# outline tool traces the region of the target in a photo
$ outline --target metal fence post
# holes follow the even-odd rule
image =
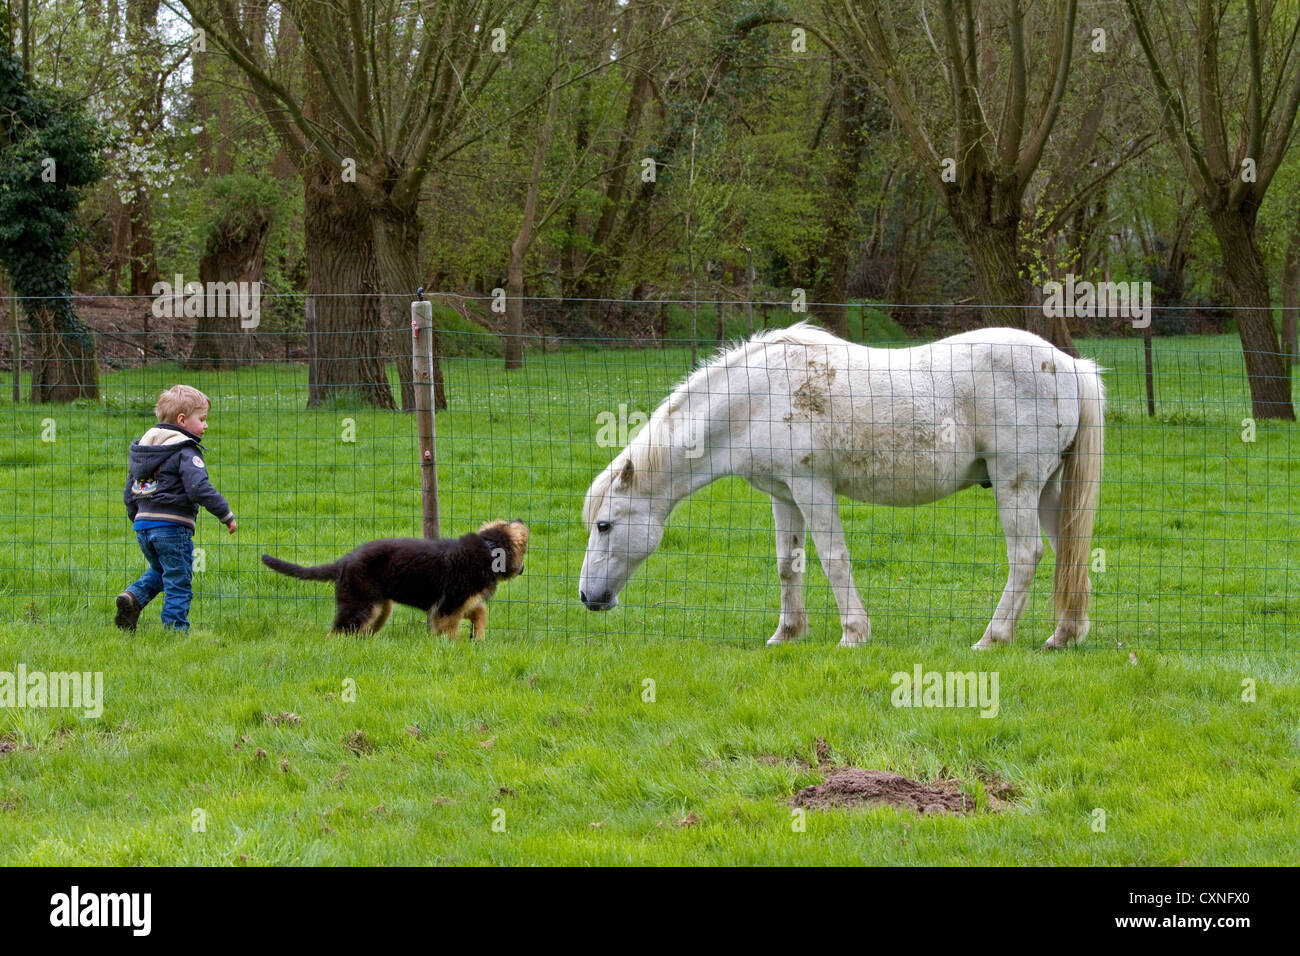
[[[439,537],[438,493],[437,486],[433,382],[433,330],[432,303],[424,300],[422,287],[417,292],[418,299],[411,304],[412,322],[413,378],[417,425],[420,451],[423,536],[433,540]]]

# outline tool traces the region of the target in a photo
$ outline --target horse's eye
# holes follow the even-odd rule
[[[610,532],[611,524],[607,521],[602,521],[597,523],[597,531],[603,534]]]

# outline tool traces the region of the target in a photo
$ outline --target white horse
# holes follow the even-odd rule
[[[769,646],[797,639],[808,629],[802,593],[803,549],[808,528],[838,604],[844,647],[867,643],[871,623],[857,591],[839,515],[838,496],[897,506],[921,506],[977,484],[992,486],[1008,548],[1008,583],[976,650],[1011,643],[1043,551],[1044,529],[1056,556],[1054,595],[1058,623],[1046,646],[1059,648],[1082,640],[1089,629],[1089,553],[1102,469],[1104,388],[1095,363],[1068,355],[1027,331],[997,328],[956,335],[933,344],[905,349],[879,349],[851,344],[813,325],[800,324],[759,334],[694,371],[656,410],[647,424],[594,480],[584,501],[583,520],[590,534],[580,580],[580,598],[590,610],[610,610],[632,573],[659,545],[668,516],[678,502],[722,476],[737,475],[772,497],[781,599],[780,622]]]

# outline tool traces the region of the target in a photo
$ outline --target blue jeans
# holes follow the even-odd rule
[[[190,625],[187,616],[192,597],[193,529],[178,524],[171,527],[157,528],[137,531],[137,541],[150,569],[127,589],[142,608],[160,593],[165,592],[162,619],[163,626],[188,632]]]

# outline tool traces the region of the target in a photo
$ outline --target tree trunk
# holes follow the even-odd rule
[[[342,182],[339,170],[324,160],[316,160],[306,172],[304,219],[308,270],[308,295],[313,297],[316,313],[319,380],[312,391],[322,403],[338,397],[386,408],[396,408],[387,376],[385,339],[380,306],[374,236],[369,207],[354,184]],[[349,295],[332,295],[343,290]]]
[[[68,299],[58,299],[29,300],[27,312],[29,325],[33,333],[33,348],[31,398],[33,404],[70,402],[78,398],[99,399],[94,335],[76,316]]]
[[[199,260],[199,280],[207,290],[209,283],[260,283],[262,279],[265,249],[270,230],[270,220],[265,209],[244,210],[248,219],[238,224],[228,220],[217,225],[208,250]],[[253,357],[250,332],[243,328],[240,316],[228,308],[226,317],[213,316],[206,307],[197,322],[192,351],[185,364],[185,368],[234,368],[251,361]]]
[[[1021,271],[1018,250],[1018,220],[1009,225],[981,225],[974,229],[958,227],[973,262],[981,311],[986,327],[1008,327],[1024,329],[1042,337],[1069,354],[1077,355],[1065,317],[1047,317],[1036,305],[1036,298],[1031,287]]]
[[[865,143],[860,131],[868,102],[868,92],[865,82],[851,74],[846,74],[837,85],[837,95],[840,100],[834,159],[830,177],[829,201],[823,205],[824,243],[818,260],[813,289],[813,301],[823,303],[817,311],[828,329],[843,338],[849,338],[847,296],[850,251],[856,234],[856,199]]]
[[[1283,349],[1289,364],[1294,365],[1300,360],[1297,319],[1300,314],[1300,223],[1296,223],[1286,251],[1282,283],[1283,323]]]
[[[528,241],[522,229],[511,245],[507,264],[506,297],[506,324],[504,348],[505,356],[505,369],[510,370],[523,368],[523,335],[524,255]]]
[[[126,36],[130,49],[131,66],[128,71],[129,131],[137,144],[147,147],[153,139],[154,132],[162,122],[162,105],[160,75],[163,54],[161,37],[157,30],[157,15],[161,0],[126,0]],[[129,207],[130,239],[130,294],[134,296],[150,296],[159,278],[153,228],[153,214],[151,198],[142,173],[131,172],[133,190]]]
[[[571,318],[581,310],[581,303],[576,301],[580,256],[577,240],[579,233],[579,220],[578,216],[579,198],[575,195],[567,204],[563,241],[560,252],[560,282],[566,313]],[[573,156],[583,156],[587,149],[590,135],[589,100],[591,83],[584,81],[579,92],[579,98],[573,134]]]
[[[130,296],[151,296],[159,277],[152,226],[152,205],[147,189],[140,184],[135,190],[128,208],[130,235]]]
[[[410,303],[419,287],[424,286],[420,250],[421,226],[417,201],[401,208],[386,200],[374,211],[373,227],[380,280],[385,294],[382,298],[386,324],[392,331],[390,337],[391,353],[396,364],[401,385],[401,406],[404,411],[414,412],[414,380],[410,324]],[[448,408],[440,360],[441,342],[435,316],[433,331],[433,372],[435,412]]]
[[[1253,219],[1230,207],[1210,212],[1209,218],[1221,251],[1222,262],[1231,294],[1239,336],[1242,344],[1251,396],[1253,417],[1295,420],[1291,399],[1290,368],[1284,358],[1273,320],[1266,269],[1256,241]]]
[[[643,167],[638,163],[633,163],[632,150],[636,143],[638,131],[645,107],[653,91],[651,68],[657,54],[653,44],[648,44],[636,65],[622,122],[617,128],[617,139],[612,153],[606,162],[607,176],[600,215],[589,241],[591,251],[577,284],[577,296],[590,300],[583,304],[588,320],[599,327],[611,310],[611,303],[598,300],[614,297],[612,286],[620,269],[623,244],[615,239],[619,214],[624,212],[623,198],[628,186],[628,169],[630,165],[639,175]],[[649,6],[640,6],[641,19],[633,28],[635,36],[649,26],[653,12]]]
[[[537,227],[537,208],[546,153],[553,134],[558,102],[558,90],[553,89],[548,99],[547,111],[535,144],[530,167],[530,178],[526,189],[520,225],[509,252],[507,274],[505,365],[506,370],[521,368],[523,364],[523,323],[524,259],[533,241]]]
[[[987,327],[1003,326],[1024,329],[1040,336],[1072,356],[1076,354],[1068,326],[1064,317],[1048,318],[1036,304],[1036,297],[1021,267],[1019,246],[1021,217],[1019,190],[1013,182],[997,178],[996,174],[975,172],[959,184],[953,184],[945,191],[944,198],[955,228],[972,259],[983,318]]]

